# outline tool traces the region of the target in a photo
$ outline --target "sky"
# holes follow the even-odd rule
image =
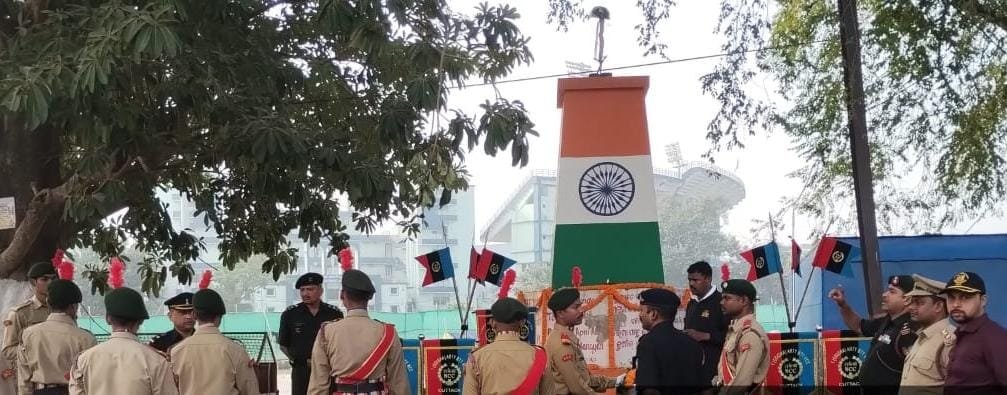
[[[702,92],[700,77],[713,69],[720,59],[715,58],[613,71],[614,76],[646,75],[650,77],[647,106],[652,157],[656,167],[666,163],[664,148],[668,143],[679,143],[684,161],[700,161],[712,145],[706,138],[706,128],[719,106],[715,99]],[[752,232],[755,222],[782,208],[781,199],[800,193],[801,181],[786,176],[801,166],[802,161],[792,149],[794,143],[782,131],[768,130],[764,133],[742,138],[746,148],[713,153],[714,163],[740,177],[745,183],[746,197],[728,213],[725,231],[737,237],[745,247],[765,242],[769,232]],[[466,160],[475,188],[477,230],[483,226],[533,169],[555,169],[558,163],[560,112],[556,107],[557,77],[497,85],[502,96],[524,102],[541,136],[531,138],[530,161],[525,169],[511,167],[509,153],[490,158],[478,149]],[[552,75],[567,72],[566,61],[597,65],[593,60],[596,20],[574,22],[566,33],[547,23],[547,1],[510,1],[523,17],[516,22],[524,34],[531,37],[530,46],[535,59],[531,65],[519,68],[508,79]],[[669,18],[660,25],[660,41],[668,46],[666,54],[671,60],[722,53],[723,38],[715,32],[720,9],[720,1],[679,1]],[[658,56],[644,57],[642,48],[637,45],[635,26],[642,18],[633,1],[599,0],[585,3],[588,8],[598,5],[607,7],[612,15],[605,28],[606,68],[662,61]],[[447,104],[449,108],[461,108],[475,113],[478,104],[496,97],[492,86],[480,86],[451,91]],[[942,233],[1007,233],[1007,221],[1000,217],[988,217],[947,229]],[[808,242],[815,225],[812,218],[795,217],[794,226],[784,223],[785,233],[794,235],[799,242]],[[758,77],[752,93],[780,102],[783,98],[771,95],[773,82],[769,75]],[[452,1],[453,11],[470,13],[475,3],[468,1]]]

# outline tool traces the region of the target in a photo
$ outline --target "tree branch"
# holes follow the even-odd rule
[[[982,4],[976,0],[953,0],[949,2],[951,6],[964,14],[975,17],[992,24],[996,26],[1002,30],[1007,31],[1007,15],[998,12],[987,5]]]
[[[23,261],[51,215],[59,211],[65,202],[67,192],[72,182],[76,182],[76,179],[72,179],[57,187],[44,189],[36,193],[30,202],[22,222],[16,229],[12,241],[0,254],[0,278],[9,278],[12,273],[22,266]]]

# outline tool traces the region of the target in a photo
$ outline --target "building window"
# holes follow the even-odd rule
[[[398,313],[399,311],[398,306],[396,305],[392,305],[390,308],[392,313]]]
[[[266,290],[266,296],[269,297],[275,297],[276,292],[274,287],[267,287]]]
[[[390,290],[390,294],[394,296],[394,295],[398,295],[398,288],[396,287],[391,287]]]

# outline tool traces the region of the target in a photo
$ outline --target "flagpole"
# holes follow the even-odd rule
[[[463,320],[462,307],[458,290],[456,278],[453,274],[451,277],[452,281],[454,294],[456,299],[456,308],[458,311],[460,320]],[[448,249],[449,257],[450,255],[450,247],[448,244],[447,230],[447,226],[442,217],[441,220],[442,237],[444,245]]]
[[[786,290],[785,282],[782,273],[783,271],[781,264],[778,272],[777,272],[781,287],[788,323],[789,332],[793,332],[796,325],[796,323],[791,319],[789,303]],[[777,259],[779,260],[778,246],[776,245],[775,234],[775,226],[771,212],[769,218],[771,232],[772,242],[777,248]]]
[[[808,280],[807,279],[803,293],[799,303],[797,306],[795,315],[794,319],[795,323],[798,317],[800,313],[806,296],[810,286],[810,284],[813,278],[814,272],[817,267],[813,266],[812,267]]]

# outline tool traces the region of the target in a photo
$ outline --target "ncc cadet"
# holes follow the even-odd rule
[[[724,342],[729,322],[724,316],[720,304],[722,295],[712,283],[712,269],[706,261],[698,261],[687,268],[689,286],[692,296],[687,306],[684,322],[685,333],[698,342],[703,350],[703,385],[709,385],[717,373],[717,365]]]
[[[69,372],[75,360],[83,351],[96,345],[96,339],[92,334],[78,327],[76,322],[78,307],[82,300],[81,290],[72,281],[60,279],[51,281],[48,286],[48,302],[51,312],[45,322],[26,328],[23,332],[22,341],[19,353],[18,374],[21,395],[65,395],[69,393]]]
[[[861,319],[846,302],[845,295],[841,288],[832,289],[829,296],[839,307],[843,320],[849,328],[860,333],[864,336],[873,338],[865,360],[860,370],[859,380],[862,387],[869,391],[877,390],[889,393],[896,392],[901,380],[905,357],[917,337],[918,324],[912,322],[908,313],[908,299],[905,295],[915,287],[913,277],[906,275],[889,276],[887,289],[882,295],[882,308],[887,315],[873,319]]]
[[[3,322],[5,330],[2,345],[0,350],[10,369],[0,372],[0,378],[9,379],[15,375],[15,367],[17,366],[18,352],[23,330],[32,325],[40,323],[46,320],[50,312],[47,302],[47,289],[49,282],[56,278],[56,272],[51,263],[45,262],[40,262],[32,265],[29,270],[28,277],[34,292],[31,298],[14,307],[6,316]]]
[[[641,308],[639,314],[642,328],[648,332],[639,339],[637,350],[637,370],[635,378],[635,387],[639,395],[692,394],[710,386],[702,384],[703,370],[703,352],[698,342],[673,326],[675,316],[681,302],[679,297],[671,291],[663,288],[655,288],[642,291],[639,296]]]
[[[722,285],[722,300],[721,304],[724,314],[732,320],[725,340],[725,344],[719,362],[719,373],[714,383],[721,386],[720,394],[752,394],[765,380],[769,365],[769,343],[767,334],[754,315],[757,292],[750,282],[739,279],[730,279]]]
[[[574,332],[573,327],[582,323],[584,314],[581,310],[580,292],[575,288],[564,288],[555,292],[548,301],[548,307],[553,313],[556,321],[554,328],[548,335],[545,345],[546,351],[549,357],[550,374],[555,382],[555,394],[570,394],[581,395],[602,392],[618,386],[618,380],[601,376],[592,376],[589,371],[580,346],[579,340]]]
[[[925,394],[942,394],[951,350],[955,343],[954,329],[949,322],[946,307],[946,301],[942,293],[945,283],[914,274],[914,289],[905,295],[911,298],[909,309],[910,318],[920,327],[917,333],[918,337],[905,359],[899,393],[904,395]]]
[[[298,278],[294,287],[299,290],[302,302],[291,306],[281,314],[277,342],[290,362],[292,369],[291,375],[293,395],[303,395],[307,393],[308,382],[310,377],[310,361],[313,344],[322,323],[343,318],[343,313],[336,307],[321,301],[323,290],[322,286],[323,276],[317,273],[306,273]]]
[[[989,318],[985,311],[988,300],[987,289],[983,280],[978,274],[971,272],[959,272],[949,280],[943,292],[947,295],[948,307],[952,319],[958,326],[956,332],[956,343],[950,355],[950,363],[945,383],[945,393],[950,394],[983,393],[981,394],[1004,393],[1007,389],[1007,330]]]
[[[192,300],[197,322],[194,334],[173,347],[170,354],[174,373],[178,381],[180,395],[216,394],[227,395],[259,395],[258,384],[249,354],[239,343],[223,335],[219,329],[222,318],[226,313],[226,307],[220,295],[211,289],[201,289],[194,294]]]
[[[154,349],[140,342],[136,334],[143,321],[149,318],[141,295],[137,291],[123,287],[109,291],[105,297],[106,319],[113,330],[108,340],[85,351],[78,357],[70,373],[70,395],[96,395],[119,394],[142,395],[177,395],[178,391],[173,376],[170,364],[164,356]]]
[[[158,335],[151,339],[149,345],[161,352],[168,354],[171,347],[177,344],[194,333],[195,321],[192,302],[193,293],[189,292],[183,292],[168,300],[164,303],[168,308],[168,318],[173,323],[173,328],[167,332]]]
[[[528,316],[528,309],[524,304],[513,298],[506,297],[500,299],[491,306],[492,324],[496,337],[493,343],[480,348],[471,354],[466,364],[463,395],[491,395],[516,394],[525,395],[532,394],[553,395],[553,385],[552,378],[544,375],[549,361],[544,349],[530,345],[520,339],[519,331]]]
[[[373,284],[368,276],[360,270],[350,269],[343,273],[340,297],[346,311],[346,316],[343,320],[325,322],[322,326],[313,347],[308,393],[313,395],[381,393],[395,395],[408,395],[410,391],[401,342],[393,326],[371,319],[367,312],[367,306],[375,291]]]

